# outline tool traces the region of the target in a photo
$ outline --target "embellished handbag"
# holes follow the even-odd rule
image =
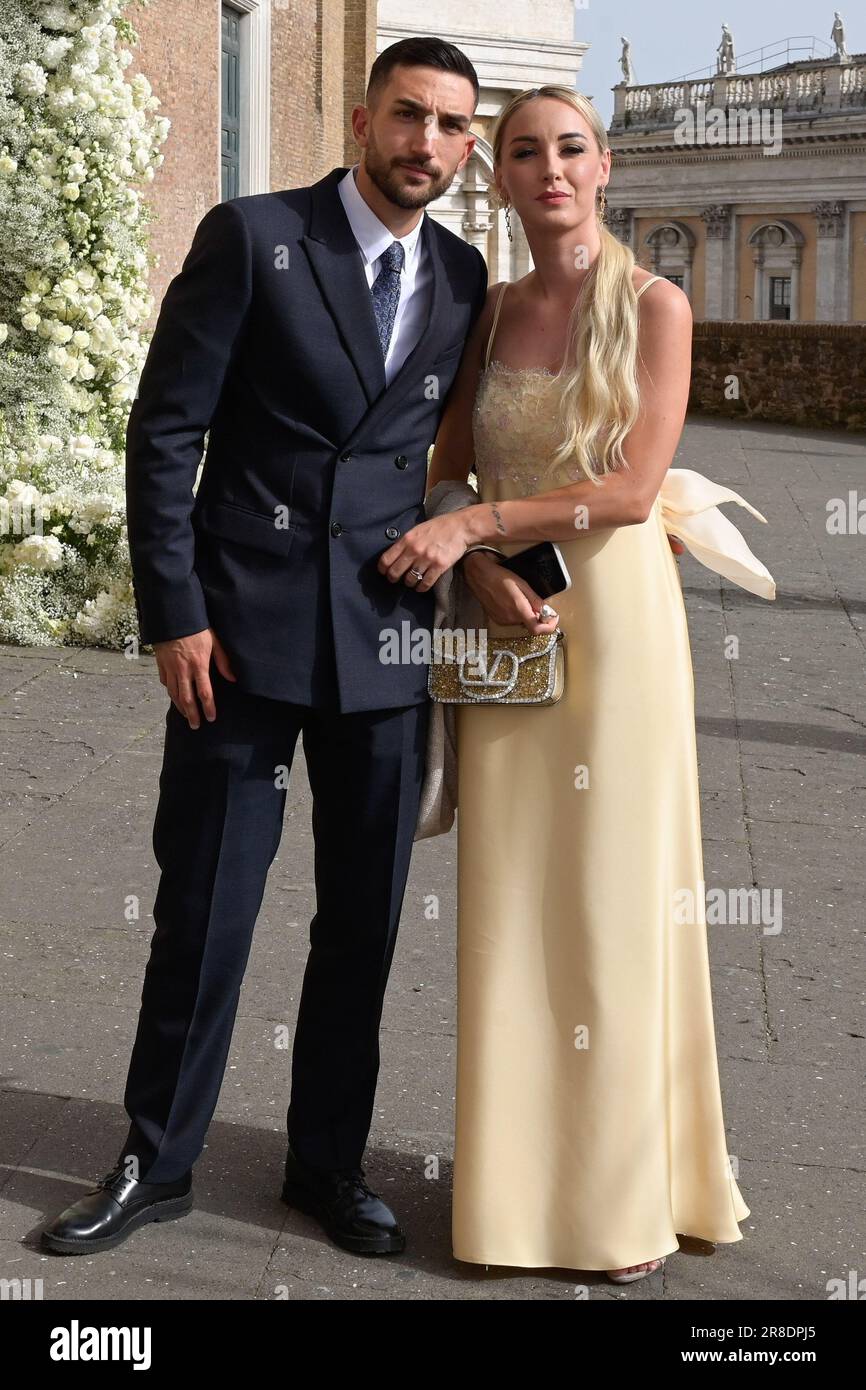
[[[485,657],[473,652],[434,658],[428,672],[428,691],[433,701],[446,704],[470,704],[551,705],[561,698],[564,688],[564,632],[558,628],[554,632],[537,634],[526,633],[512,637],[487,635]]]

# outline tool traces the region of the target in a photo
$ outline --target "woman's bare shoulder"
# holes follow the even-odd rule
[[[691,321],[692,312],[687,293],[683,291],[669,279],[658,277],[640,265],[635,265],[632,284],[637,292],[652,279],[656,281],[639,300],[640,318],[648,326],[660,320],[668,322],[675,320]]]
[[[690,302],[682,289],[664,277],[659,277],[654,273],[637,266],[633,270],[633,285],[636,291],[640,291],[643,286],[652,280],[656,281],[652,288],[640,297],[640,309],[649,308],[650,304],[662,304],[671,305],[681,310],[689,306]]]

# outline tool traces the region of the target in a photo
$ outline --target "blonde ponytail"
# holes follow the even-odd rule
[[[636,262],[632,251],[600,225],[600,252],[585,276],[569,318],[564,359],[557,378],[561,385],[558,408],[562,439],[550,463],[549,470],[565,465],[597,484],[609,472],[628,466],[621,446],[637,420],[640,408],[637,368],[637,297],[631,276]],[[569,103],[584,117],[602,154],[607,147],[605,127],[590,100],[570,88],[552,83],[514,95],[500,112],[495,123],[492,142],[495,160],[499,163],[507,120],[525,103],[541,97],[552,97]]]

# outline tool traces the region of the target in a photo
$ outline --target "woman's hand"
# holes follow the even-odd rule
[[[558,623],[558,615],[540,622],[535,616],[544,602],[524,580],[507,570],[488,552],[479,551],[466,557],[462,567],[467,584],[493,621],[505,625],[523,623],[531,634],[554,632]]]
[[[402,581],[421,592],[429,590],[443,573],[454,565],[466,551],[470,538],[466,519],[462,512],[472,510],[471,506],[418,523],[379,556],[378,569],[392,582]],[[421,580],[409,572],[413,569],[424,575]]]

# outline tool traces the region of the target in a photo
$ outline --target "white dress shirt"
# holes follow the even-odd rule
[[[355,173],[359,164],[355,164],[338,184],[341,199],[361,254],[368,284],[371,288],[381,268],[381,257],[386,248],[396,239],[404,248],[404,264],[400,274],[401,290],[391,337],[384,364],[386,385],[390,384],[419,340],[427,320],[432,296],[432,266],[424,245],[422,231],[426,210],[422,212],[416,227],[404,237],[395,237],[368,205],[357,188]]]

